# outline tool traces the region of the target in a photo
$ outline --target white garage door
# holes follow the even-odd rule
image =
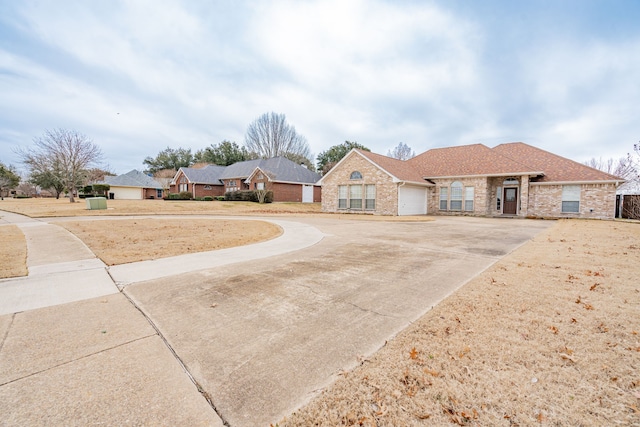
[[[127,200],[138,200],[142,199],[142,189],[133,187],[114,187],[112,186],[108,193],[114,193],[114,199]]]
[[[312,185],[303,185],[302,188],[302,202],[305,203],[313,203],[314,199],[314,186]]]
[[[398,215],[418,215],[427,213],[426,204],[426,198],[427,190],[425,187],[405,186],[400,186],[398,194]]]

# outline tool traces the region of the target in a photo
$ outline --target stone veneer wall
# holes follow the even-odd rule
[[[527,216],[534,217],[575,218],[612,219],[615,214],[616,185],[612,183],[605,184],[585,184],[581,185],[580,205],[580,213],[562,213],[562,185],[536,185],[534,184],[530,186],[529,208]]]
[[[381,215],[397,215],[398,203],[397,184],[393,182],[391,177],[358,154],[354,152],[349,155],[349,157],[344,160],[339,169],[334,170],[322,182],[322,211],[327,212],[375,213]],[[338,185],[356,185],[358,184],[376,184],[376,208],[374,211],[361,210],[338,210]],[[359,171],[363,178],[359,180],[351,180],[350,176],[353,171]]]

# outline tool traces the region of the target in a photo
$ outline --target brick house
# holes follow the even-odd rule
[[[215,196],[220,196],[232,191],[265,189],[273,191],[273,202],[302,202],[307,203],[320,202],[321,190],[317,182],[321,176],[303,166],[282,157],[275,157],[268,159],[258,159],[235,163],[228,166],[221,166],[209,165],[203,168],[180,168],[171,184],[171,192],[190,191],[194,197]]]
[[[224,166],[211,165],[207,165],[201,168],[189,168],[183,167],[179,169],[170,184],[170,193],[190,192],[194,198],[201,198],[207,196],[215,197],[224,195],[225,189],[220,177],[225,168]]]
[[[414,215],[418,214],[571,218],[613,218],[615,214],[616,187],[625,180],[523,143],[504,143],[493,148],[478,144],[429,150],[407,161],[402,161],[377,154],[354,149],[320,180],[322,188],[322,210],[328,212],[346,212],[388,215]]]

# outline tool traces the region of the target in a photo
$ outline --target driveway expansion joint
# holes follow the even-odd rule
[[[156,334],[161,340],[190,380],[195,386],[197,390],[213,410],[225,426],[231,427],[227,421],[217,408],[210,395],[195,378],[186,365],[168,341],[161,331],[153,321],[137,303],[122,289],[121,294],[125,296],[135,309],[138,310],[156,332]]]
[[[113,346],[75,358],[66,361],[46,368],[35,372],[30,373],[21,377],[2,383],[0,383],[0,387],[43,373],[90,357],[125,346],[157,335],[158,334],[153,334],[147,335],[136,338]]]

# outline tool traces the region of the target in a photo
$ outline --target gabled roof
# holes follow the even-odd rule
[[[541,174],[544,170],[524,163],[524,156],[522,162],[503,155],[482,144],[469,145],[431,149],[407,161],[426,178],[470,176],[503,175],[511,174],[535,176]]]
[[[269,174],[272,181],[308,184],[314,184],[320,179],[320,175],[284,157],[276,157],[267,159],[259,159],[240,162],[227,166],[223,173],[221,174],[220,179],[245,179],[252,175],[254,171],[258,168]]]
[[[202,168],[187,168],[183,167],[179,169],[187,178],[189,182],[199,184],[222,185],[221,176],[225,169],[225,166],[212,165],[208,165]]]
[[[623,182],[623,179],[566,158],[557,155],[521,142],[507,143],[501,144],[493,148],[493,151],[503,156],[513,159],[519,159],[529,165],[534,169],[544,171],[544,176],[533,180],[535,182],[583,182],[614,181]]]
[[[321,178],[320,183],[327,177],[337,170],[341,164],[354,155],[360,156],[388,174],[395,182],[409,182],[425,184],[429,184],[418,171],[406,161],[400,160],[371,152],[354,148],[348,153]]]
[[[362,150],[355,149],[356,152],[365,157],[377,165],[389,174],[393,176],[398,181],[404,181],[425,183],[424,175],[419,172],[414,166],[407,161],[400,160],[386,156]]]
[[[163,188],[161,184],[145,174],[134,169],[124,174],[116,176],[105,176],[104,183],[108,184],[112,186],[131,187],[161,189]]]

